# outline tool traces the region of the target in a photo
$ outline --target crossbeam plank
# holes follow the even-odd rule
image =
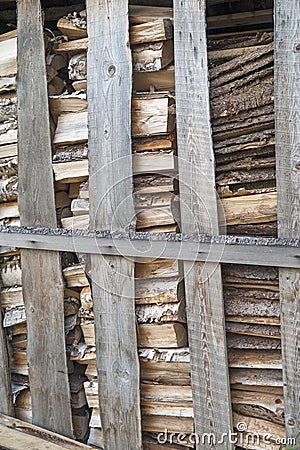
[[[126,229],[130,224],[134,216],[132,193],[131,127],[132,67],[130,50],[128,45],[129,35],[128,0],[104,0],[100,3],[96,0],[87,0],[87,21],[90,43],[87,62],[88,90],[89,155],[90,229]],[[100,412],[106,450],[122,449],[127,450],[138,450],[142,448],[140,403],[139,394],[139,368],[135,319],[134,280],[134,262],[120,256],[110,256],[92,255],[90,263],[95,317],[96,348]]]
[[[182,234],[127,232],[120,232],[112,233],[105,231],[94,232],[90,231],[43,228],[19,227],[1,227],[0,229],[0,246],[4,248],[13,246],[37,250],[60,251],[92,254],[115,255],[122,255],[126,257],[131,257],[175,259],[186,261],[200,261],[268,266],[281,267],[300,268],[300,239],[284,239],[226,236],[211,236],[204,234]]]
[[[210,121],[206,35],[206,16],[205,3],[197,0],[174,0],[174,11],[175,76],[179,182],[182,232],[190,233],[218,233],[218,215],[215,188],[214,157]],[[221,268],[219,264],[184,262],[184,269],[187,312],[187,320],[191,358],[191,377],[195,426],[195,432],[199,436],[209,432],[222,443],[222,435],[232,429],[232,418],[226,341],[224,308],[222,288]],[[224,443],[212,444],[203,443],[201,439],[196,445],[197,450],[218,449],[224,448]]]
[[[300,234],[300,157],[299,153],[300,143],[300,93],[299,76],[300,54],[300,4],[298,0],[276,0],[275,5],[275,112],[277,187],[278,197],[278,235],[283,238],[299,238]],[[300,319],[300,269],[280,269],[279,274],[279,281],[281,305],[281,324],[283,367],[285,414],[285,419],[288,439],[298,437],[296,443],[300,443],[299,431],[300,427]]]
[[[64,293],[60,256],[58,252],[40,250],[36,252],[28,249],[21,251],[23,293],[28,325],[28,341],[27,352],[32,402],[33,423],[66,436],[73,436],[70,396],[65,346],[64,315],[63,303]],[[42,14],[40,0],[19,0],[18,5],[18,116],[19,206],[21,224],[25,226],[56,226],[56,217],[51,159],[52,155],[49,120]]]

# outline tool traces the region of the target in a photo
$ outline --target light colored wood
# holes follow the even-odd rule
[[[60,30],[62,34],[67,35],[70,40],[76,39],[83,38],[87,36],[87,32],[86,29],[84,29],[80,28],[73,24],[73,22],[67,18],[60,18],[57,23],[57,28]]]
[[[299,159],[300,131],[298,118],[300,110],[299,76],[298,71],[300,51],[300,6],[298,1],[277,0],[275,4],[275,116],[277,187],[278,195],[278,235],[283,238],[299,238],[300,230],[299,220],[300,212],[300,193]],[[300,270],[286,270],[280,269],[279,274],[279,280],[281,303],[281,321],[284,389],[285,408],[286,414],[285,419],[288,439],[298,436],[296,442],[300,443],[298,432],[300,428],[300,374],[299,370],[300,358],[299,352],[300,332],[299,326],[300,316]]]
[[[149,91],[154,88],[157,91],[175,91],[175,73],[173,65],[167,67],[156,72],[135,72],[133,75],[133,90],[143,92]]]
[[[275,192],[274,193],[250,195],[223,199],[222,204],[224,210],[226,221],[226,225],[244,224],[251,223],[262,223],[271,222],[277,219],[277,196]]]
[[[214,156],[210,121],[207,56],[206,39],[206,16],[205,3],[194,0],[174,0],[175,81],[176,87],[177,136],[178,147],[179,185],[181,204],[186,207],[181,210],[182,232],[218,234],[218,217],[216,195],[214,191]],[[185,262],[184,266],[188,331],[191,356],[191,380],[193,392],[195,431],[200,437],[205,433],[213,433],[216,438],[232,429],[231,405],[226,342],[224,307],[223,303],[221,270],[219,265]],[[200,442],[196,444],[196,450],[219,449],[223,448],[223,444],[209,446]],[[193,213],[193,217],[185,212],[186,208]],[[193,66],[193,76],[189,71]]]
[[[132,103],[132,123],[133,127],[132,132],[133,136],[141,136],[166,134],[174,130],[175,122],[175,110],[169,107],[174,104],[174,100],[166,95],[160,95],[160,97],[154,98],[150,96],[139,98],[135,97]],[[54,139],[54,144],[59,145],[81,142],[86,142],[88,138],[87,117],[87,111],[81,111],[70,113],[64,113],[59,116],[57,127]],[[58,111],[58,104],[55,104],[56,111]],[[78,109],[82,106],[78,104]]]
[[[13,91],[15,90],[16,86],[16,80],[14,76],[10,76],[12,77],[0,77],[0,92],[1,94],[6,92]]]
[[[97,0],[87,0],[87,15],[90,40],[87,69],[89,116],[89,158],[90,178],[89,182],[90,204],[90,229],[100,229],[127,230],[134,216],[132,193],[131,133],[132,62],[128,43],[129,39],[128,0],[103,1],[100,8]],[[110,256],[92,255],[90,263],[95,319],[97,369],[99,384],[99,395],[101,422],[104,440],[104,447],[108,450],[122,449],[129,450],[142,448],[140,403],[139,392],[139,370],[134,303],[134,262],[119,256]]]
[[[281,354],[280,350],[251,350],[229,349],[228,355],[229,367],[234,368],[247,368],[270,369],[282,369],[282,361]]]
[[[139,45],[134,47],[132,54],[133,62],[133,68],[135,72],[156,72],[161,70],[173,62],[174,55],[173,48],[173,41],[170,40],[166,41],[156,42],[152,44],[145,44]]]
[[[153,21],[139,24],[131,26],[129,31],[130,37],[130,44],[132,45],[146,43],[150,43],[167,40],[173,38],[172,22],[168,19],[158,19]]]
[[[91,450],[91,447],[72,440],[33,425],[24,422],[4,414],[0,414],[0,439],[1,445],[10,450],[32,450],[36,449],[43,450],[61,450],[65,449],[72,450]]]
[[[17,41],[16,32],[14,31],[12,35],[11,32],[7,33],[1,37],[0,46],[1,59],[0,64],[0,77],[10,77],[16,74],[17,70]],[[7,36],[7,38],[4,37]]]
[[[166,416],[162,415],[163,416],[153,415],[143,415],[142,420],[142,426],[144,432],[159,432],[164,433],[167,428],[169,433],[178,433],[179,429],[183,433],[194,433],[194,422],[193,418],[179,417]]]
[[[182,300],[177,303],[160,305],[150,305],[152,306],[144,305],[136,305],[136,313],[138,322],[142,323],[146,322],[153,323],[160,323],[173,321],[185,323],[186,321],[185,306],[185,302]]]
[[[64,312],[64,291],[59,252],[21,250],[23,293],[28,325],[28,356],[33,415],[33,423],[63,435],[73,436],[70,402],[70,394],[65,347]],[[22,226],[56,226],[56,217],[51,160],[52,156],[49,121],[44,41],[41,6],[39,0],[18,1],[18,127],[19,139],[18,143],[19,163],[19,205]],[[30,111],[35,120],[28,121],[28,111]],[[34,53],[32,49],[32,35],[35,40]]]
[[[283,395],[277,395],[273,393],[261,392],[254,392],[243,390],[232,390],[231,394],[232,398],[233,408],[236,412],[250,416],[255,416],[263,419],[267,419],[276,423],[284,424],[284,402]]]
[[[162,324],[158,325],[150,324],[143,324],[139,325],[138,330],[138,344],[140,347],[151,348],[174,348],[185,347],[187,344],[187,336],[186,331],[183,325],[178,323],[171,323],[169,324]]]

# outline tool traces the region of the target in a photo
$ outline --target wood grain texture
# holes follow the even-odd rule
[[[275,110],[276,148],[278,206],[278,236],[295,238],[300,236],[300,152],[300,125],[299,121],[300,107],[299,71],[300,57],[300,3],[296,0],[277,0],[275,5]],[[279,279],[281,303],[281,317],[283,368],[286,428],[288,437],[293,438],[297,435],[300,429],[300,373],[299,369],[300,361],[300,271],[296,269],[281,269],[279,273]]]
[[[175,76],[179,167],[179,181],[181,204],[182,231],[214,234],[218,234],[218,218],[216,194],[214,187],[214,161],[210,122],[205,12],[204,2],[193,0],[175,0],[174,5]],[[220,265],[185,262],[184,267],[189,341],[191,356],[191,378],[192,382],[195,430],[200,437],[205,433],[212,433],[218,437],[232,429],[232,421],[225,328],[224,307],[222,293],[222,283]],[[197,450],[218,449],[224,448],[224,444],[206,446],[201,442],[196,445]],[[186,210],[193,213],[186,214]]]
[[[12,401],[10,382],[10,373],[8,357],[8,352],[5,331],[2,325],[3,321],[2,311],[0,309],[0,359],[1,363],[0,368],[0,412],[5,414],[14,415],[14,411]]]
[[[57,252],[21,250],[22,263],[23,293],[28,325],[28,345],[27,352],[32,400],[33,423],[66,436],[73,436],[72,427],[69,384],[66,359],[63,303],[64,295],[60,256]],[[19,136],[18,141],[19,163],[19,203],[21,223],[26,226],[56,226],[56,218],[51,157],[51,150],[43,32],[40,0],[20,0],[18,4],[18,116]]]
[[[128,2],[124,0],[105,0],[100,3],[95,0],[87,0],[88,29],[90,44],[88,52],[88,84],[89,160],[90,177],[89,182],[90,210],[90,229],[127,230],[134,216],[132,193],[131,122],[132,67],[129,46]],[[142,446],[141,435],[141,421],[139,391],[139,369],[134,304],[134,263],[128,259],[118,256],[91,256],[91,274],[94,305],[97,361],[101,421],[103,430],[105,449],[141,450]]]

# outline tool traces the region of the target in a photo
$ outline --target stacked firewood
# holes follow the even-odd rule
[[[176,149],[175,140],[175,99],[170,91],[142,92],[136,89],[132,102],[132,139],[133,147],[134,199],[136,211],[136,229],[144,231],[158,231],[175,232],[177,225],[175,176],[176,170],[174,157]],[[89,223],[89,207],[87,141],[86,62],[87,41],[84,20],[85,12],[59,20],[58,28],[68,35],[69,41],[58,46],[57,52],[69,52],[69,77],[73,82],[74,93],[50,98],[51,112],[58,123],[54,137],[55,152],[53,166],[56,182],[69,183],[69,197],[73,199],[70,207],[74,217],[62,218],[62,227],[87,228]],[[176,261],[156,260],[135,264],[136,312],[138,327],[138,344],[143,362],[143,353],[155,352],[155,348],[166,354],[186,353],[187,337],[185,325],[185,307],[178,265]],[[95,336],[92,292],[82,265],[74,265],[63,270],[69,288],[81,288],[81,307],[79,313],[84,340],[78,344],[69,347],[72,361],[88,365],[86,373],[89,380],[85,385],[88,402],[93,411],[90,424],[91,430],[89,444],[101,446],[102,438],[95,361]],[[177,384],[176,375],[170,372],[168,382],[163,380],[157,388],[156,377],[142,379],[142,397],[143,431],[155,434],[164,430],[162,419],[170,422],[171,429],[178,432],[184,429],[188,432],[193,430],[193,416],[190,397],[185,407],[186,392],[176,393],[176,388],[167,384]],[[161,72],[173,62],[172,22],[166,18],[158,18],[149,22],[134,16],[130,31],[130,37],[133,59],[134,79],[136,74],[155,75],[159,81]],[[81,29],[81,39],[74,40],[74,24]],[[167,401],[170,409],[164,407]]]
[[[227,218],[228,234],[242,234],[265,236],[276,236],[276,191],[274,111],[274,75],[273,32],[249,32],[249,34],[232,34],[225,36],[215,37],[208,40],[210,63],[211,67],[209,71],[210,81],[211,114],[216,164],[216,182],[218,192],[221,198],[229,197],[245,211],[238,223]],[[250,205],[258,211],[257,217],[251,216],[246,212]]]

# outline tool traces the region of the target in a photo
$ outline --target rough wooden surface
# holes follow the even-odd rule
[[[89,162],[90,176],[89,185],[90,207],[90,229],[101,229],[126,230],[134,217],[132,194],[131,133],[131,108],[132,74],[131,56],[128,44],[128,2],[124,0],[103,1],[100,6],[97,0],[87,0],[88,31],[90,40],[88,55],[89,146]],[[92,255],[91,260],[91,271],[94,306],[100,410],[104,439],[105,449],[141,450],[142,446],[139,389],[139,369],[134,304],[134,262],[120,256],[100,256]]]
[[[91,450],[91,447],[54,433],[6,415],[0,413],[0,425],[1,429],[0,436],[0,445],[4,445],[5,449],[18,450],[31,450],[35,449],[44,450],[60,450],[64,449],[73,450]]]
[[[299,122],[300,104],[299,81],[300,47],[300,3],[296,0],[277,0],[275,4],[276,31],[275,48],[275,113],[278,205],[278,236],[283,237],[299,237],[300,231],[299,219],[300,213],[300,158],[299,154],[300,138],[300,126]],[[281,319],[282,341],[285,414],[287,433],[288,437],[295,438],[300,430],[300,374],[299,370],[300,358],[299,350],[300,342],[300,271],[295,269],[281,269],[279,275],[281,302]]]
[[[177,130],[182,229],[183,232],[193,232],[218,233],[218,219],[216,195],[214,188],[214,161],[210,122],[207,56],[206,50],[205,9],[204,3],[193,0],[175,0],[174,5],[175,76],[176,92]],[[204,433],[213,433],[218,437],[232,429],[231,406],[225,331],[225,324],[221,274],[219,265],[197,263],[184,263],[188,331],[191,356],[191,372],[195,426],[196,433],[200,436]],[[211,447],[200,443],[196,445],[197,450],[224,448],[223,444]],[[193,213],[186,214],[187,209]]]
[[[63,435],[72,436],[72,426],[68,377],[65,348],[64,316],[63,307],[64,293],[59,252],[22,250],[23,293],[28,325],[28,346],[27,350],[32,400],[33,423]],[[19,137],[18,141],[20,182],[19,189],[19,201],[21,224],[27,226],[56,226],[56,218],[53,183],[53,176],[51,162],[51,150],[43,33],[40,0],[22,1],[18,2],[18,115]],[[30,110],[31,120],[27,117]]]
[[[8,361],[8,353],[7,348],[6,337],[4,329],[2,325],[3,321],[3,317],[0,309],[0,359],[1,363],[0,370],[0,412],[5,414],[14,415],[13,409],[11,392],[10,381],[10,373]]]

